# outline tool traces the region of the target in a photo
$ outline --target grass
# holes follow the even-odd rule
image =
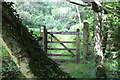
[[[95,63],[92,59],[91,61],[87,61],[83,63],[84,62],[79,62],[81,63],[77,64],[74,62],[68,62],[62,63],[60,64],[60,68],[64,69],[62,70],[68,73],[72,76],[76,78],[95,78],[96,76],[96,68]],[[119,73],[120,71],[119,62],[120,64],[120,59],[112,60],[114,59],[106,59],[105,63],[104,64],[106,72],[108,78],[119,78],[120,77]]]
[[[95,72],[96,67],[95,69],[95,64],[92,60],[91,62],[85,63],[81,63],[77,64],[74,62],[69,62],[63,63],[60,65],[60,69],[61,68],[72,76],[76,78],[95,78],[95,74],[96,70]]]

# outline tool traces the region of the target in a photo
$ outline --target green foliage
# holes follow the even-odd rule
[[[116,14],[120,15],[117,13],[116,12],[116,11],[113,10],[116,9],[116,10],[120,9],[120,6],[118,4],[120,3],[114,2],[106,2],[101,4],[106,5],[108,5],[114,8],[109,8],[106,10],[110,10],[114,11],[114,13],[112,12],[109,13],[103,16],[103,21],[104,19],[103,24],[102,36],[105,37],[106,36],[107,40],[104,40],[108,43],[104,44],[103,45],[107,46],[105,45],[109,45],[110,48],[108,48],[105,50],[106,54],[107,56],[107,54],[113,56],[114,56],[113,52],[115,52],[116,54],[115,53],[116,57],[118,55],[117,52],[120,50],[120,44],[119,46],[120,42],[119,39],[120,41],[120,34],[119,36],[120,32],[120,26],[119,28],[120,22],[119,24],[120,20],[119,17],[115,16]],[[105,35],[107,34],[107,36]]]
[[[120,59],[112,60],[114,59],[107,59],[105,63],[106,72],[109,79],[110,78],[119,78],[120,68],[119,67],[119,63]]]
[[[23,3],[25,2],[20,2],[15,5],[15,9],[17,9],[17,13],[19,13],[22,20],[22,22],[25,26],[29,28],[29,30],[33,36],[37,39],[40,35],[39,29],[40,25],[45,25],[49,31],[57,32],[75,31],[78,27],[80,30],[80,32],[82,32],[83,26],[82,24],[79,24],[78,16],[77,14],[75,5],[63,2],[55,2],[57,3],[51,2],[53,3],[45,2],[31,2]],[[120,26],[120,20],[118,17],[114,16],[116,14],[120,14],[120,13],[114,12],[114,15],[113,14],[113,13],[104,14],[103,18],[105,18],[103,23],[102,36],[104,36],[104,35],[107,31],[110,37],[107,38],[107,43],[111,43],[110,50],[105,50],[106,54],[107,54],[111,53],[111,54],[116,56],[120,54],[120,30],[119,24]],[[62,64],[62,68],[72,76],[78,78],[95,78],[95,70],[96,72],[95,64],[93,61],[87,62],[89,63],[78,63],[80,64],[72,63],[66,63]],[[94,21],[94,17],[93,12],[90,7],[84,7],[86,8],[80,7],[79,6],[80,15],[82,22],[88,22],[89,24],[89,43],[90,53],[89,57],[90,59],[94,59],[94,52],[93,47],[94,37],[93,39],[94,33],[93,34],[94,29],[94,25],[93,23]],[[3,60],[3,68],[2,66],[3,73],[2,73],[4,78],[16,78],[23,77],[17,68],[15,64],[11,58],[10,57],[7,51],[1,48]],[[118,74],[120,71],[118,65],[119,67],[119,60],[116,59],[114,60],[110,58],[111,59],[105,59],[105,66],[108,78],[118,78],[119,76],[119,74]],[[63,40],[71,41],[75,41],[75,36],[59,35],[54,35],[61,41],[65,41]],[[119,10],[120,6],[118,3],[114,3],[104,2],[103,5],[107,5],[106,4],[115,8]],[[48,53],[57,54],[70,54],[69,52],[65,51],[48,51]],[[60,44],[56,44],[52,43],[54,44],[49,44],[48,47],[57,48],[63,48]],[[68,47],[71,48],[75,48],[75,44],[64,44]],[[62,58],[67,59],[71,59],[74,57],[53,57],[56,58]],[[34,61],[33,62],[31,60],[31,66],[38,66],[38,63],[35,63],[35,65],[33,65]],[[80,57],[82,57],[82,47],[81,48],[80,51]],[[50,41],[51,40],[51,36],[48,36],[48,40]],[[81,42],[80,47],[81,45],[82,46],[82,36],[80,38]],[[39,74],[40,70],[39,72],[38,70],[37,75],[42,75],[42,73]],[[114,51],[115,53],[116,54],[112,54],[112,52],[110,51]],[[107,9],[110,10],[114,10],[112,9]],[[76,53],[75,51],[72,52]],[[52,39],[53,41],[55,40],[53,39]],[[34,68],[33,71],[35,71]],[[48,72],[46,71],[45,71],[46,73]],[[54,73],[53,76],[55,76]],[[12,73],[12,77],[11,75]]]
[[[67,72],[72,76],[78,78],[95,78],[96,77],[95,73],[96,75],[96,71],[95,62],[91,60],[89,61],[88,61],[84,63],[80,62],[79,64],[73,63],[75,62],[70,62],[62,63],[60,67],[65,71]],[[115,60],[111,59],[106,59],[105,63],[105,67],[106,73],[108,78],[119,78],[119,73],[120,71],[119,66],[120,60],[118,59]]]
[[[61,64],[61,66],[60,67],[70,74],[72,76],[78,78],[95,78],[95,74],[96,70],[94,61],[90,61],[86,63],[78,63],[80,64],[72,63],[70,62]]]
[[[1,48],[0,50],[2,54],[1,53],[2,57],[2,66],[0,66],[0,67],[2,70],[2,77],[3,79],[8,78],[6,79],[15,78],[25,78],[21,73],[17,67],[8,53],[4,48]]]
[[[38,28],[29,28],[29,33],[30,31],[32,35],[36,38],[40,36],[40,29]]]
[[[74,25],[78,23],[79,23],[77,14],[75,5],[71,4],[70,6],[70,3],[60,2],[61,3],[57,2],[56,3],[50,2],[30,2],[26,3],[22,2],[18,2],[20,3],[15,4],[15,8],[20,15],[20,16],[22,19],[23,24],[29,27],[33,27],[36,28],[40,26],[41,25],[46,25],[48,29],[52,29],[56,27],[56,28],[60,30],[61,29],[67,28],[68,30],[70,27],[70,26]]]

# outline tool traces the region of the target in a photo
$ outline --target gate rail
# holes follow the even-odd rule
[[[40,30],[41,34],[40,32],[40,37],[42,37],[42,40],[41,40],[43,47],[44,45],[43,49],[47,54],[47,50],[66,50],[70,53],[71,53],[71,55],[69,54],[48,54],[48,56],[69,56],[76,57],[76,59],[68,59],[70,60],[66,59],[68,60],[64,59],[54,59],[58,61],[64,61],[62,62],[67,61],[76,61],[78,63],[80,58],[79,57],[80,43],[80,34],[83,34],[79,32],[81,30],[77,29],[76,32],[48,32],[46,28],[46,26],[42,26],[40,27],[41,29]],[[69,35],[76,35],[76,40],[74,41],[61,41],[55,36],[54,35],[54,34]],[[48,47],[48,43],[59,43],[65,48],[50,48]],[[67,46],[63,44],[66,43],[76,43],[76,48],[71,48],[65,47]],[[51,34],[51,37],[55,39],[56,40],[58,41],[48,41],[47,37],[49,33],[50,36]],[[75,54],[70,50],[76,50],[76,54]]]

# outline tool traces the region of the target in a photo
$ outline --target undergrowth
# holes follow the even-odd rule
[[[73,62],[62,63],[60,67],[65,71],[67,72],[72,76],[78,78],[95,78],[95,74],[96,70],[95,71],[96,67],[95,69],[95,64],[92,60],[91,62],[83,63],[75,64],[77,63]]]

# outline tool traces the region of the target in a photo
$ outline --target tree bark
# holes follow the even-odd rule
[[[94,35],[95,33],[94,40],[94,48],[96,59],[95,58],[97,70],[96,73],[96,77],[98,80],[103,78],[106,79],[106,74],[105,69],[103,65],[103,60],[104,56],[103,58],[102,44],[102,39],[101,35],[102,25],[102,19],[100,11],[99,13],[95,13],[94,28],[95,26]]]
[[[2,10],[2,2],[0,0],[0,33],[3,31],[1,31],[2,21],[2,12],[1,14]],[[1,63],[0,67],[2,67],[2,59],[1,50],[0,53],[0,65]],[[2,79],[2,70],[0,68],[0,80]],[[1,49],[1,45],[0,47]],[[2,35],[0,35],[0,36],[1,36]],[[0,41],[0,43],[1,43],[1,42]]]
[[[61,70],[56,63],[49,58],[48,59],[47,55],[41,48],[38,41],[37,42],[28,31],[26,27],[22,25],[22,24],[19,18],[15,16],[13,8],[11,8],[10,4],[3,2],[5,3],[2,3],[3,10],[2,11],[2,32],[0,32],[0,39],[2,44],[8,51],[15,62],[20,71],[24,74],[26,78],[58,78],[65,78],[70,77],[69,75]]]

